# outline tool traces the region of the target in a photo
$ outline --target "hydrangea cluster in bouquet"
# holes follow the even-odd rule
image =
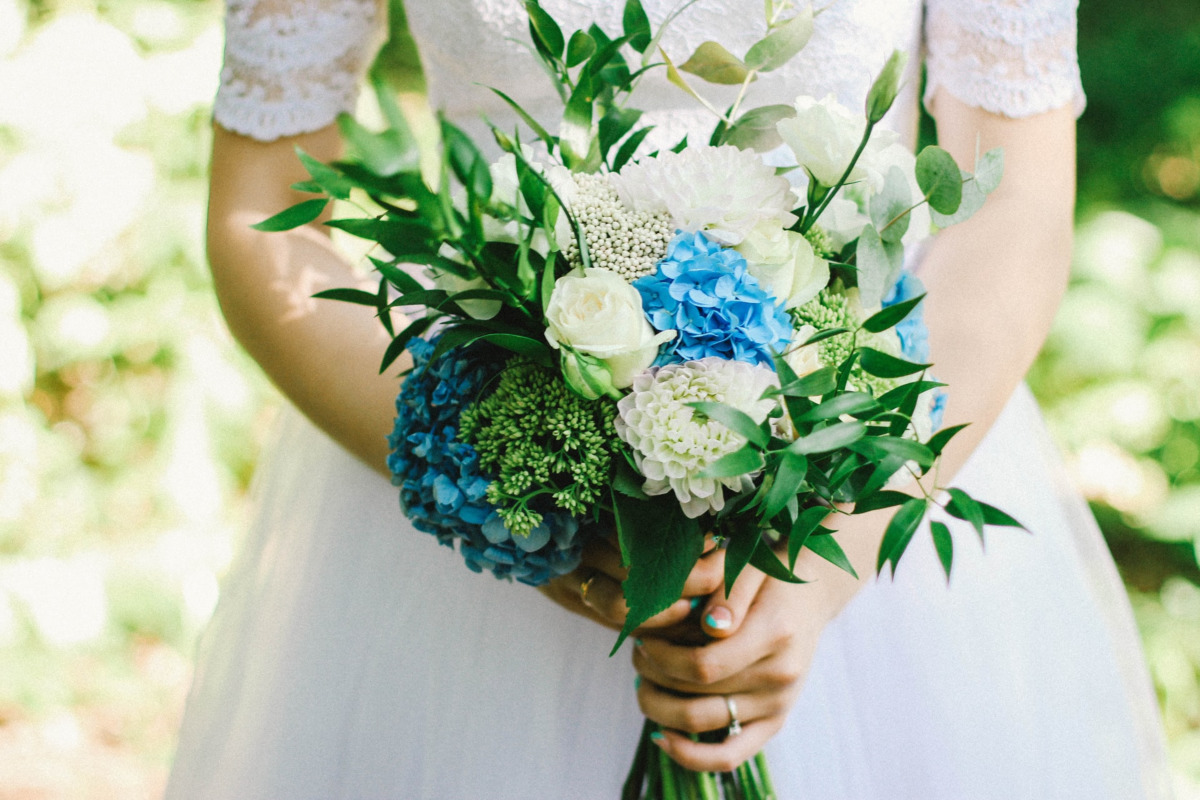
[[[896,53],[883,67],[859,112],[827,98],[798,97],[793,104],[742,108],[746,86],[799,53],[812,31],[813,9],[785,0],[767,0],[763,38],[740,57],[708,41],[677,66],[658,45],[669,18],[655,31],[637,0],[626,1],[622,35],[611,37],[596,26],[566,34],[535,0],[527,1],[532,45],[564,101],[555,134],[497,89],[523,124],[514,130],[492,128],[502,155],[490,163],[462,130],[441,118],[437,151],[425,158],[387,90],[378,92],[389,126],[376,134],[347,116],[341,126],[354,156],[329,165],[300,154],[312,178],[296,188],[320,194],[259,224],[264,231],[290,228],[316,220],[331,199],[351,201],[366,213],[325,223],[378,244],[370,259],[380,276],[378,290],[334,289],[321,296],[371,306],[393,339],[380,368],[386,371],[407,349],[413,364],[400,389],[389,463],[404,511],[416,527],[457,548],[471,569],[537,586],[577,568],[587,537],[615,530],[628,573],[623,589],[629,613],[613,652],[634,629],[678,599],[710,531],[724,544],[726,586],[749,564],[779,580],[801,583],[794,566],[803,549],[854,573],[826,517],[896,507],[878,553],[877,569],[895,568],[931,505],[973,524],[1017,525],[1005,513],[954,488],[943,494],[921,483],[959,427],[938,429],[946,390],[931,374],[920,281],[905,269],[905,247],[975,212],[1000,181],[1001,153],[983,153],[969,173],[937,146],[914,155],[879,124],[896,96],[905,58]],[[626,788],[627,797],[768,797],[770,781],[761,757],[726,777],[687,773],[646,743],[645,734]],[[628,101],[637,83],[665,75],[714,113],[712,136],[651,152],[646,140],[654,126]],[[721,112],[683,76],[741,86],[736,103]],[[936,521],[929,528],[947,575],[954,550],[948,526]],[[769,166],[765,152],[789,154],[792,167]],[[392,310],[409,309],[406,327],[393,327]]]

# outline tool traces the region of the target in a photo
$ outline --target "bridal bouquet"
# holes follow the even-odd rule
[[[367,213],[325,223],[377,244],[378,291],[335,289],[319,295],[372,307],[393,339],[380,368],[385,370],[407,349],[414,364],[399,393],[390,465],[404,511],[418,528],[457,548],[471,569],[536,585],[576,569],[586,537],[615,529],[629,576],[623,586],[629,613],[613,652],[634,629],[678,599],[710,531],[724,544],[727,587],[748,564],[782,581],[799,582],[793,567],[804,548],[853,574],[854,570],[824,519],[896,506],[879,550],[877,568],[896,567],[929,507],[936,504],[982,531],[986,524],[1016,525],[1009,516],[955,488],[936,497],[918,481],[916,493],[898,490],[934,469],[940,452],[962,426],[938,430],[943,386],[930,376],[920,281],[903,270],[905,246],[971,214],[1000,180],[1001,153],[985,153],[968,174],[937,146],[915,156],[878,125],[896,96],[904,58],[895,53],[871,87],[861,114],[829,98],[798,97],[792,105],[742,108],[744,89],[761,74],[779,68],[803,48],[813,28],[812,7],[768,0],[764,37],[740,57],[709,41],[676,66],[658,44],[669,19],[655,32],[638,0],[625,3],[623,35],[613,38],[596,26],[566,34],[535,0],[527,0],[532,48],[562,96],[564,111],[556,135],[498,89],[525,127],[492,131],[503,155],[490,163],[465,133],[443,118],[434,170],[424,169],[415,139],[386,90],[378,93],[390,127],[377,134],[344,117],[342,129],[356,156],[346,162],[323,164],[300,154],[312,178],[296,188],[325,196],[298,204],[257,226],[278,231],[314,221],[330,199],[351,200]],[[732,776],[694,775],[657,756],[643,738],[626,797],[767,797],[771,789],[761,757]],[[715,114],[711,137],[650,151],[651,124],[626,101],[636,84],[656,68]],[[737,102],[720,112],[682,74],[741,87]],[[954,549],[947,526],[933,521],[929,530],[948,575]],[[392,328],[392,309],[417,309],[404,329]],[[769,167],[762,153],[788,153],[791,168]],[[426,281],[415,279],[402,265],[423,265]]]

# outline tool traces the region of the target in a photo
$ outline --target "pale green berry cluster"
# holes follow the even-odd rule
[[[579,189],[571,205],[571,211],[583,229],[592,266],[612,270],[631,282],[643,276],[653,274],[658,261],[664,258],[674,231],[668,214],[631,210],[622,204],[616,191],[602,175],[581,174],[574,176]],[[564,253],[572,267],[580,267],[581,259],[577,243],[573,236]]]

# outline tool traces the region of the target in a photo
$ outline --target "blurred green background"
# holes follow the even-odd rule
[[[0,798],[152,798],[161,790],[186,687],[195,637],[212,610],[275,396],[225,331],[210,291],[201,242],[210,106],[221,62],[219,0],[0,0]],[[1082,0],[1079,52],[1090,105],[1080,124],[1079,224],[1074,282],[1048,345],[1031,378],[1074,476],[1102,523],[1134,602],[1163,713],[1181,797],[1200,797],[1200,272],[1200,6],[1193,0],[1148,0],[1135,12],[1116,0]],[[411,65],[411,54],[401,49],[394,60]]]

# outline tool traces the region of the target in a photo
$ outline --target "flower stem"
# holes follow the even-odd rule
[[[817,209],[807,214],[802,233],[807,233],[811,226],[829,204],[838,191],[844,186],[857,162],[868,143],[875,124],[868,120],[864,134],[853,156],[841,177],[835,185],[825,196]]]

